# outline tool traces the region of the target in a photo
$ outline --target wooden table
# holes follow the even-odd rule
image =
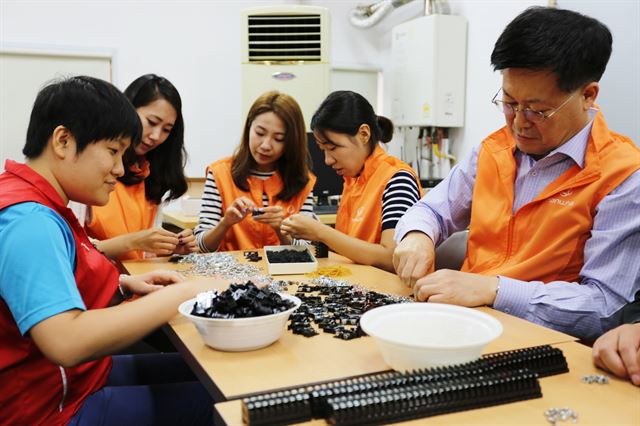
[[[183,229],[190,228],[194,228],[198,223],[198,216],[187,215],[182,212],[176,211],[163,211],[163,222],[165,222],[179,227]],[[318,217],[322,223],[329,225],[335,225],[336,219],[336,214],[325,214],[321,215],[318,215]]]
[[[549,425],[543,413],[548,409],[567,407],[578,413],[578,425],[640,425],[640,390],[626,381],[610,377],[610,384],[606,385],[581,383],[581,378],[586,375],[603,373],[594,367],[591,361],[591,349],[577,342],[568,342],[553,345],[562,350],[566,358],[570,369],[569,373],[552,376],[540,379],[543,397],[519,402],[419,419],[401,423],[408,425],[478,425]],[[242,425],[242,405],[240,399],[216,404],[216,424]],[[314,420],[303,424],[317,426],[327,424],[324,420]],[[558,422],[558,425],[573,425],[569,422]]]
[[[271,390],[324,382],[346,377],[382,371],[388,369],[373,339],[368,337],[344,341],[325,333],[309,338],[287,331],[277,342],[266,348],[248,352],[223,352],[212,349],[205,345],[197,330],[187,318],[176,316],[164,329],[199,379],[217,401],[234,399]],[[485,353],[489,353],[540,345],[576,341],[573,337],[529,322],[489,308],[477,308],[500,320],[504,328],[503,334],[486,348]],[[354,264],[346,258],[331,253],[329,259],[319,259],[319,266],[342,264],[354,273],[344,280],[384,293],[408,295],[410,291],[397,276],[373,267]],[[128,262],[125,264],[131,273],[140,273],[161,267],[184,268],[184,266],[167,263],[165,259]],[[286,280],[309,280],[302,275],[277,276]],[[243,259],[242,252],[237,252],[238,261]],[[266,270],[263,261],[256,264]]]

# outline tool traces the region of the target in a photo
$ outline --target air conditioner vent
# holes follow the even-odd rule
[[[320,62],[322,57],[321,15],[306,14],[304,15],[251,15],[247,16],[248,28],[248,58],[249,62],[264,61],[299,61]]]
[[[288,36],[275,36],[271,34],[254,34],[249,36],[249,42],[259,41],[263,41],[267,42],[272,41],[277,41],[281,42],[284,41],[288,41]],[[296,41],[321,41],[321,34],[311,34],[305,35],[299,34]]]
[[[267,91],[274,90],[291,95],[298,103],[305,118],[305,128],[309,131],[309,121],[320,104],[330,91],[330,14],[326,7],[288,4],[284,5],[255,7],[241,10],[239,23],[241,28],[240,42],[242,117],[246,116],[253,103],[259,96]]]
[[[259,15],[249,16],[249,26],[274,25],[311,25],[320,26],[320,15],[273,15],[269,16]]]

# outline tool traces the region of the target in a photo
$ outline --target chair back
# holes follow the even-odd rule
[[[460,270],[466,254],[467,246],[468,230],[464,230],[453,234],[438,246],[435,251],[435,270],[444,269]]]

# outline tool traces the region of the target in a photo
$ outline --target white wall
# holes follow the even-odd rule
[[[601,1],[569,0],[558,0],[558,6],[576,11],[596,18],[608,26],[613,36],[613,51],[607,68],[600,83],[601,89],[597,102],[601,107],[609,126],[616,131],[632,138],[636,144],[640,146],[640,0],[615,0]]]
[[[506,25],[518,14],[528,7],[534,5],[546,5],[546,1],[502,0],[481,1],[465,0],[449,0],[451,14],[466,16],[468,23],[466,101],[465,106],[465,127],[452,131],[450,136],[454,143],[452,148],[453,154],[459,158],[465,155],[489,133],[503,125],[504,120],[490,103],[492,97],[501,85],[500,73],[493,73],[490,63],[490,56],[495,42]],[[380,42],[380,50],[379,57],[387,80],[391,74],[391,29],[397,24],[420,16],[424,13],[422,1],[415,1],[396,10],[377,26],[367,31],[373,31]],[[391,146],[391,152],[400,155],[401,138],[395,138]],[[385,114],[389,114],[391,99],[390,93],[385,93]],[[409,132],[405,135],[409,138],[417,137],[417,131]]]
[[[5,159],[20,161],[24,158],[22,152],[25,142],[33,101],[41,87],[47,82],[54,78],[72,73],[96,77],[111,82],[111,53],[95,53],[79,52],[75,55],[66,52],[56,55],[47,52],[47,55],[21,50],[17,53],[2,49],[0,53],[0,114],[0,172],[4,171]]]
[[[491,71],[490,56],[496,40],[506,25],[517,15],[528,7],[536,5],[545,6],[549,1],[501,0],[449,0],[450,13],[467,17],[468,23],[467,72],[465,123],[463,128],[452,131],[451,135],[454,141],[453,152],[459,158],[465,155],[489,133],[503,125],[504,121],[489,102],[502,83],[500,73]],[[640,0],[587,1],[583,0],[559,0],[558,6],[584,13],[600,20],[608,26],[613,35],[614,43],[611,59],[601,82],[601,91],[598,101],[610,126],[615,130],[632,138],[636,144],[640,143],[640,64]],[[420,16],[423,12],[423,1],[415,1],[396,10],[376,26],[365,31],[368,38],[373,34],[378,41],[379,54],[378,59],[387,79],[390,75],[390,58],[391,30],[394,25]],[[400,156],[401,138],[396,138],[391,146],[391,151]],[[387,88],[384,113],[389,113],[390,97]],[[407,132],[407,137],[417,137],[417,132]],[[359,2],[346,2],[352,4]]]
[[[179,90],[183,98],[187,145],[190,158],[187,168],[188,176],[201,176],[208,163],[231,153],[238,142],[243,119],[240,115],[240,33],[239,11],[244,8],[272,4],[304,4],[328,7],[331,12],[332,64],[341,67],[358,66],[382,68],[385,76],[390,75],[390,33],[392,26],[421,15],[423,0],[418,0],[395,11],[377,26],[364,30],[352,27],[348,21],[348,12],[363,0],[305,1],[238,1],[232,0],[204,1],[124,1],[0,0],[0,47],[5,43],[44,46],[84,47],[116,50],[113,82],[122,89],[140,74],[152,72],[168,77]],[[501,0],[451,0],[451,13],[465,15],[469,22],[465,128],[454,132],[454,155],[464,154],[490,132],[502,124],[502,119],[488,103],[500,84],[500,75],[491,71],[489,59],[495,41],[506,24],[529,5],[545,5],[547,1]],[[614,75],[611,68],[605,76],[600,103],[612,124],[620,124],[615,128],[625,134],[624,126],[636,126],[627,131],[639,143],[638,125],[640,94],[638,88],[638,53],[640,42],[638,19],[640,1],[584,2],[583,11],[602,18],[614,34],[614,62],[635,64],[630,74],[623,65]],[[389,115],[390,97],[385,91],[382,113]],[[614,119],[618,111],[628,111],[631,118]],[[393,141],[390,149],[398,155],[400,143]],[[617,93],[612,98],[605,97],[606,92]]]
[[[190,176],[203,176],[206,164],[231,153],[239,140],[242,124],[240,98],[240,9],[274,3],[263,1],[138,1],[134,2],[114,1],[72,1],[52,0],[26,1],[1,0],[0,5],[0,42],[45,46],[84,46],[115,49],[113,81],[122,90],[139,75],[151,72],[164,76],[171,80],[181,93],[185,120],[187,149],[190,157],[186,172]],[[278,3],[299,3],[293,0]]]

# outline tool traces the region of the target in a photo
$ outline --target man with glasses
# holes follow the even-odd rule
[[[640,288],[640,264],[638,257],[640,238],[640,151],[631,140],[610,130],[595,103],[599,90],[599,81],[610,57],[612,40],[610,31],[599,21],[568,10],[534,7],[523,12],[506,27],[496,43],[491,58],[494,69],[502,71],[502,86],[492,101],[506,119],[506,126],[492,134],[473,150],[469,158],[454,167],[448,177],[408,211],[397,225],[394,265],[399,276],[413,288],[417,300],[471,306],[490,305],[499,310],[591,341],[620,323],[622,308]],[[453,233],[467,228],[469,232],[465,261],[461,271],[442,270],[432,273],[435,247]]]

